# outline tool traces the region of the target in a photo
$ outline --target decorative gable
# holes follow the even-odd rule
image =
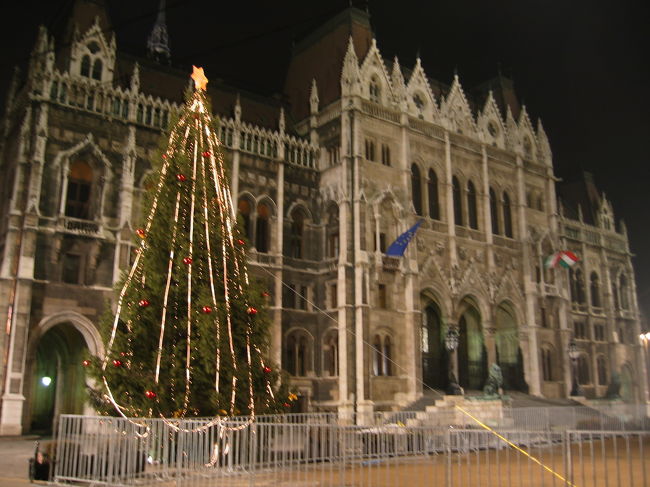
[[[537,154],[536,139],[534,130],[525,106],[522,106],[520,113],[518,125],[519,129],[520,146],[523,157],[529,160],[537,160]]]
[[[408,106],[409,113],[414,116],[431,122],[440,120],[440,115],[435,98],[429,84],[428,79],[422,67],[420,58],[418,57],[407,86]]]
[[[85,33],[81,34],[75,30],[71,46],[70,57],[69,71],[71,75],[90,79],[105,83],[109,83],[113,81],[114,70],[116,57],[116,46],[115,35],[111,34],[110,39],[107,40],[100,26],[98,17],[96,17],[94,23]]]
[[[538,119],[537,130],[537,138],[538,156],[541,161],[547,165],[552,166],[552,153],[549,141],[544,129],[542,125],[541,119]]]
[[[477,135],[477,130],[469,104],[463,91],[457,75],[455,75],[450,91],[446,98],[442,101],[440,113],[443,120],[449,130],[455,132],[467,135]]]
[[[483,108],[477,119],[477,124],[480,135],[484,141],[488,144],[504,149],[506,145],[506,129],[495,100],[492,91],[490,91],[486,100]]]
[[[604,193],[601,199],[601,203],[599,208],[597,212],[597,222],[600,227],[606,230],[614,230],[615,226],[614,213],[611,204],[606,197]]]
[[[376,44],[376,40],[373,39],[369,50],[360,68],[360,77],[362,85],[361,90],[362,96],[376,103],[386,105],[394,101],[390,77],[384,63]]]

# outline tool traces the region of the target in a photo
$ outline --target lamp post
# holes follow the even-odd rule
[[[582,396],[583,394],[580,386],[578,381],[577,366],[577,360],[580,354],[579,350],[574,339],[572,339],[569,344],[567,352],[572,364],[572,386],[570,396]]]
[[[457,382],[456,378],[453,371],[453,360],[452,362],[453,352],[458,348],[459,340],[459,336],[458,331],[454,328],[449,327],[445,339],[445,346],[448,353],[448,376],[449,382],[447,390],[447,395],[462,395],[462,389]]]

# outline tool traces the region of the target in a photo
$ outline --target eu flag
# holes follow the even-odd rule
[[[402,257],[404,254],[406,249],[412,238],[423,221],[424,220],[419,220],[418,222],[405,232],[398,237],[387,249],[386,254],[388,256]]]

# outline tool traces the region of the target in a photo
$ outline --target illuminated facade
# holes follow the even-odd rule
[[[508,388],[550,398],[566,398],[571,388],[571,366],[566,351],[572,337],[578,345],[577,376],[587,397],[602,397],[616,372],[625,401],[647,401],[646,380],[639,344],[639,313],[626,231],[616,224],[611,206],[588,179],[558,202],[550,147],[541,123],[533,124],[514,96],[511,82],[500,77],[466,93],[456,76],[448,86],[428,78],[419,62],[405,70],[396,59],[388,66],[373,38],[367,14],[351,7],[295,45],[286,80],[287,105],[212,82],[208,87],[232,176],[232,189],[250,244],[250,270],[268,283],[274,327],[272,350],[301,395],[300,407],[313,410],[365,411],[406,407],[421,396],[423,388],[445,389],[448,375],[444,337],[449,328],[459,331],[459,348],[451,357],[455,374],[466,391],[481,389],[490,363],[500,363]],[[104,352],[96,324],[121,270],[130,263],[145,177],[161,137],[187,86],[187,73],[170,68],[164,17],[159,17],[149,42],[150,60],[120,54],[104,13],[95,3],[79,0],[75,5],[67,37],[55,40],[42,27],[24,77],[17,76],[8,95],[1,142],[0,309],[8,315],[7,333],[0,336],[4,356],[1,434],[48,430],[56,413],[84,411],[83,357]],[[402,259],[385,256],[385,246],[420,219],[424,221]],[[558,250],[572,250],[582,259],[572,270],[543,268],[544,258]],[[53,378],[48,388],[40,378]]]

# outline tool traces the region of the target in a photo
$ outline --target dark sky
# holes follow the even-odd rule
[[[369,0],[369,8],[380,51],[387,57],[398,56],[402,64],[411,68],[419,51],[426,74],[449,84],[456,69],[463,85],[468,88],[496,75],[498,69],[514,79],[516,91],[535,121],[540,116],[549,136],[557,175],[568,180],[582,169],[594,173],[598,185],[612,201],[616,215],[626,220],[635,260],[640,299],[650,311],[650,231],[646,226],[646,214],[650,209],[648,140],[650,133],[650,56],[646,46],[650,44],[650,3],[639,0],[560,0],[492,1]],[[280,91],[293,37],[303,34],[349,4],[344,0],[312,0],[300,2],[168,0],[168,25],[175,64],[185,68],[191,64],[205,64],[208,77],[219,77],[260,92]],[[62,13],[71,0],[47,1],[22,0],[12,7],[0,6],[1,42],[0,70],[2,94],[6,89],[6,75],[14,64],[23,64],[30,50],[39,22],[56,28],[66,19]],[[157,9],[158,0],[108,0],[119,48],[135,53],[142,52]],[[355,5],[365,5],[363,1],[355,0]]]

